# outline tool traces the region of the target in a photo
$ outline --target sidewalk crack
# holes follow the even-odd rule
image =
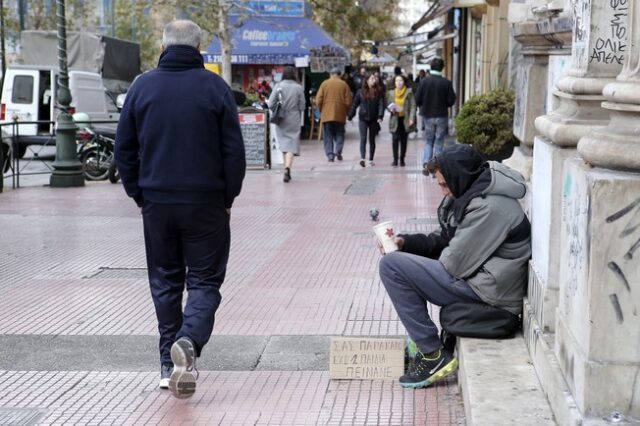
[[[256,361],[250,368],[249,371],[255,371],[255,370],[260,363],[263,355],[265,352],[270,342],[272,336],[268,336],[266,343]]]
[[[90,372],[85,372],[83,376],[78,379],[73,385],[63,392],[54,400],[49,404],[50,408],[52,406],[67,394],[77,387],[82,381],[88,377],[89,373]]]

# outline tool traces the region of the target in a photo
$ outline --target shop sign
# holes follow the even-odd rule
[[[283,1],[271,0],[249,0],[242,3],[242,7],[235,8],[229,13],[232,15],[240,15],[247,14],[247,9],[252,11],[249,13],[263,16],[298,17],[304,17],[306,11],[305,2],[301,0],[287,0]]]
[[[242,31],[242,41],[247,43],[252,47],[286,47],[296,39],[296,31],[281,31],[261,30],[253,29],[255,30],[246,29]]]

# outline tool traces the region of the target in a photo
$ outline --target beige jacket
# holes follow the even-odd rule
[[[316,102],[321,112],[321,122],[334,122],[345,123],[346,121],[348,112],[352,102],[352,93],[347,83],[337,76],[332,76],[321,84],[316,96]]]

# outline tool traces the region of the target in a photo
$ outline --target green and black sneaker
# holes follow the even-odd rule
[[[441,349],[433,357],[429,357],[421,352],[418,352],[410,364],[407,373],[399,379],[400,385],[405,388],[423,388],[431,385],[443,379],[457,370],[458,366],[458,360],[447,350]]]

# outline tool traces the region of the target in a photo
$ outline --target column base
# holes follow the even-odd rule
[[[598,130],[583,137],[578,144],[578,151],[585,161],[594,166],[617,170],[640,171],[640,131],[637,124],[640,113],[640,105],[636,105],[608,102],[604,102],[602,106],[611,112],[611,121],[609,126]]]
[[[557,287],[558,283],[553,283],[557,286],[553,289],[546,284],[540,275],[535,269],[534,265],[530,261],[529,268],[529,276],[527,296],[534,316],[541,329],[546,333],[555,332],[555,316],[559,301],[559,290]]]
[[[619,418],[621,424],[638,424],[640,420],[640,409],[637,398],[633,395],[638,393],[636,381],[640,367],[634,364],[605,362],[588,358],[583,351],[583,342],[578,342],[572,333],[563,315],[559,314],[557,318],[554,355],[574,401],[580,413],[599,420]]]
[[[597,95],[571,95],[557,90],[553,93],[559,98],[559,108],[547,115],[537,117],[535,121],[535,128],[543,135],[556,145],[566,147],[575,147],[580,139],[591,132],[605,127],[609,122],[608,112],[600,107],[605,98]]]
[[[525,297],[523,315],[523,334],[534,368],[539,379],[544,393],[548,400],[557,425],[583,425],[585,420],[576,403],[564,379],[558,362],[553,350],[555,338],[555,333],[544,333],[538,323],[529,300]]]
[[[640,296],[635,284],[640,282],[639,242],[640,238],[640,175],[593,168],[579,158],[565,161],[561,202],[562,210],[560,232],[555,236],[561,240],[559,255],[561,259],[559,307],[557,311],[555,352],[565,379],[581,412],[603,418],[619,413],[623,418],[640,420]]]
[[[560,242],[558,237],[561,231],[561,212],[563,168],[565,161],[569,158],[577,156],[576,150],[557,146],[544,137],[537,137],[534,144],[531,200],[532,210],[530,218],[532,225],[532,256],[530,274],[530,287],[529,292],[533,309],[540,325],[544,331],[553,331],[555,327],[555,312],[558,305],[559,289],[559,272],[563,259],[560,253]]]
[[[50,186],[57,188],[80,187],[85,186],[85,181],[84,177],[82,173],[67,173],[54,171],[51,176],[50,181]]]

